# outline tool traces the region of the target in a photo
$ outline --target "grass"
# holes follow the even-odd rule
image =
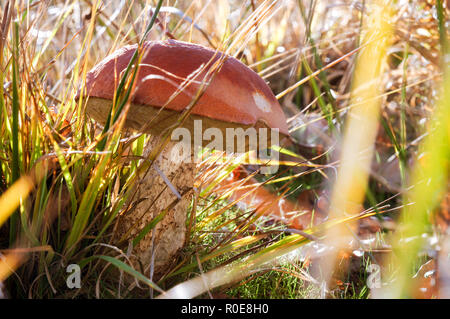
[[[250,277],[237,285],[237,287],[230,289],[227,293],[230,297],[248,299],[256,298],[257,299],[294,299],[317,298],[320,296],[320,289],[316,286],[312,285],[308,285],[308,282],[302,280],[299,274],[294,271],[296,270],[292,265],[287,265],[276,270],[269,270]]]
[[[381,19],[391,31],[385,50],[380,50],[381,43],[370,38],[376,27],[367,27],[367,22],[374,18],[373,1],[351,7],[349,1],[291,1],[257,0],[244,3],[233,1],[116,1],[51,1],[3,1],[0,7],[0,225],[0,279],[14,298],[114,298],[157,297],[163,290],[170,296],[173,287],[196,287],[184,291],[188,297],[273,298],[366,298],[383,296],[408,297],[414,296],[412,274],[427,260],[438,257],[424,255],[426,242],[404,240],[425,234],[446,240],[445,230],[433,221],[438,217],[448,223],[438,205],[447,193],[449,71],[445,69],[445,54],[448,50],[448,9],[442,1],[412,0],[407,5],[391,4],[392,16]],[[281,169],[274,175],[260,174],[257,165],[243,165],[250,176],[273,193],[277,203],[283,198],[311,208],[308,214],[327,214],[329,206],[343,199],[343,208],[353,201],[353,215],[337,214],[320,225],[294,230],[269,215],[261,218],[254,209],[239,207],[246,199],[228,200],[231,194],[245,188],[241,178],[233,186],[223,188],[226,179],[241,163],[241,159],[219,164],[207,158],[199,166],[195,193],[188,211],[190,236],[184,249],[162,278],[154,281],[128,253],[128,245],[113,245],[119,215],[133,209],[131,202],[140,173],[150,169],[162,146],[156,147],[146,159],[142,158],[148,136],[121,131],[128,108],[141,50],[136,51],[118,87],[107,125],[101,128],[85,114],[85,101],[74,97],[84,84],[87,70],[122,45],[166,38],[173,38],[221,49],[250,66],[268,81],[288,118],[293,140],[286,150],[280,150]],[[340,227],[352,230],[345,239],[355,239],[356,245],[336,251],[337,265],[321,278],[321,263],[333,264],[329,255],[316,255],[318,245],[344,238],[343,233],[332,233]],[[357,194],[348,191],[344,197],[341,185],[354,185],[354,179],[342,174],[343,167],[355,168],[355,162],[365,167]],[[383,265],[383,290],[375,291],[366,286],[370,263]],[[82,288],[70,290],[66,287],[67,267],[77,263],[82,269]],[[360,137],[373,152],[364,165],[359,157],[364,148],[351,151],[347,146],[353,143],[349,137]],[[357,128],[351,125],[351,118],[366,110],[369,102],[377,113]],[[371,215],[378,218],[372,231],[365,231],[363,225]],[[212,283],[210,291],[203,291],[199,282],[199,273]],[[155,227],[155,219],[134,240],[134,244]],[[178,121],[180,126],[195,104],[194,99]],[[348,252],[361,248],[367,253],[358,258]],[[370,125],[373,129],[371,140],[361,132]],[[367,54],[370,50],[378,52],[376,65]],[[375,90],[367,94],[369,83],[377,83]],[[381,249],[386,259],[373,258]],[[220,283],[213,283],[216,274],[222,274]],[[328,280],[328,291],[323,289],[322,280]],[[398,264],[402,272],[392,272]],[[304,256],[301,262],[293,257]],[[251,197],[251,187],[245,196]]]

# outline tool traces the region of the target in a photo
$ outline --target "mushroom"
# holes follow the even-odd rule
[[[285,117],[277,100],[264,80],[248,67],[234,58],[223,53],[199,45],[173,40],[149,41],[144,44],[134,89],[124,127],[152,135],[146,149],[146,155],[160,142],[162,132],[175,126],[181,114],[193,100],[197,99],[181,128],[195,134],[200,123],[201,136],[201,146],[205,146],[203,135],[209,128],[216,128],[226,135],[230,129],[266,128],[273,128],[284,136],[289,135]],[[175,160],[172,155],[179,153],[180,142],[171,140],[154,162],[156,170],[152,170],[139,182],[134,199],[136,203],[135,209],[122,215],[118,230],[119,237],[129,231],[132,237],[137,235],[150,221],[173,202],[179,194],[184,194],[174,208],[166,214],[153,230],[144,237],[134,249],[134,253],[146,267],[153,264],[155,274],[164,271],[185,243],[187,234],[187,208],[190,202],[195,175],[194,171],[195,165],[192,151],[188,156]],[[101,124],[105,124],[120,77],[128,64],[138,45],[129,45],[118,50],[99,63],[87,74],[85,92],[87,99],[86,113]],[[271,140],[273,134],[267,134],[267,140]],[[237,146],[227,149],[235,152]],[[249,138],[245,144],[249,147]],[[197,94],[203,89],[202,94]]]

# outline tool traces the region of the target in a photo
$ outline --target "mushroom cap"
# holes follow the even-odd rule
[[[211,78],[207,76],[208,70],[214,75],[204,93],[196,103],[191,112],[197,118],[206,118],[245,127],[256,126],[263,124],[267,127],[278,129],[284,135],[289,135],[285,117],[277,100],[268,86],[255,72],[236,59],[221,52],[210,49],[200,45],[173,40],[164,41],[149,41],[144,44],[144,50],[136,81],[136,86],[130,101],[135,105],[140,105],[138,122],[146,122],[154,120],[154,112],[145,112],[149,107],[156,108],[164,107],[165,111],[174,111],[178,113],[185,109],[191,102],[198,91],[203,80]],[[128,45],[116,51],[95,66],[86,76],[86,95],[91,98],[97,98],[92,107],[88,103],[87,110],[98,121],[105,123],[111,103],[100,100],[112,100],[121,77],[138,45]],[[174,93],[189,78],[194,78],[177,96],[167,103]],[[215,74],[212,67],[220,58],[224,58],[224,63]],[[131,108],[126,119],[129,123],[133,123],[134,112]],[[131,127],[136,128],[136,124]]]

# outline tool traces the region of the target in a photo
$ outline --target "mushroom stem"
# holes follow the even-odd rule
[[[117,231],[117,239],[126,235],[130,241],[134,240],[149,223],[167,210],[164,216],[139,242],[133,249],[133,254],[143,265],[146,273],[150,270],[156,277],[162,273],[176,256],[177,252],[184,246],[187,234],[187,210],[190,203],[195,175],[195,164],[191,156],[174,159],[173,155],[177,150],[178,143],[170,141],[155,161],[152,167],[136,184],[136,192],[130,204],[131,209],[121,217]],[[160,142],[160,138],[152,136],[144,149],[144,157],[148,155]],[[174,204],[173,208],[167,209]]]

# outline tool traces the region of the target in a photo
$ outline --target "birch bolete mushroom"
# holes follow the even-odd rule
[[[287,136],[288,132],[286,120],[277,100],[264,80],[248,67],[236,59],[221,52],[198,45],[172,40],[165,41],[150,41],[145,43],[124,127],[152,135],[147,147],[147,153],[158,143],[161,133],[177,124],[180,115],[189,105],[193,106],[182,127],[195,134],[196,123],[200,123],[202,135],[209,128],[216,128],[226,135],[227,129],[272,128]],[[158,173],[154,170],[148,173],[137,186],[135,199],[136,207],[120,217],[118,234],[129,232],[132,240],[147,224],[176,199],[176,193],[168,186],[174,186],[179,194],[188,194],[193,187],[194,177],[194,164],[192,160],[173,160],[171,150],[180,143],[171,140],[155,162]],[[133,253],[147,266],[153,264],[156,273],[164,270],[184,244],[186,237],[187,208],[191,199],[188,195],[183,197],[172,210],[168,212],[151,233],[147,234],[134,249]],[[138,46],[130,45],[118,50],[99,63],[87,74],[85,92],[87,98],[87,114],[103,125],[106,121],[119,80]],[[269,133],[267,139],[272,139]]]

